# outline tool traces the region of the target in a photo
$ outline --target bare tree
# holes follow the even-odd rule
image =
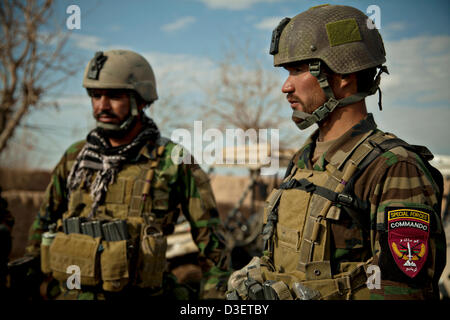
[[[176,77],[169,71],[166,70],[159,74],[156,78],[158,90],[158,99],[153,103],[149,109],[148,114],[154,120],[161,131],[162,134],[169,137],[172,131],[179,128],[184,128],[186,129],[190,127],[189,120],[189,111],[183,105],[182,96],[178,94],[176,89],[177,83]]]
[[[244,130],[253,129],[257,130],[261,129],[278,128],[285,129],[285,125],[291,121],[279,112],[286,107],[286,101],[280,91],[281,82],[275,71],[267,68],[261,59],[252,51],[248,42],[243,46],[239,47],[235,41],[231,40],[224,51],[224,58],[218,62],[218,77],[216,82],[209,83],[204,89],[207,100],[202,109],[207,110],[206,114],[207,118],[219,124],[222,129],[226,127],[236,127]],[[282,134],[280,145],[285,148],[290,145],[293,140],[289,134]]]
[[[0,76],[1,80],[0,103],[0,154],[5,148],[8,141],[13,135],[24,116],[32,110],[52,105],[57,106],[56,102],[46,99],[51,92],[77,71],[68,63],[67,56],[64,51],[68,38],[68,34],[49,26],[52,15],[53,0],[3,0],[0,6]]]

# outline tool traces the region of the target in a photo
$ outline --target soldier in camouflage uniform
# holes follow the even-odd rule
[[[220,290],[220,277],[227,276],[228,262],[221,234],[222,228],[208,177],[192,159],[191,164],[181,163],[177,157],[184,157],[182,149],[168,139],[162,137],[155,123],[143,113],[143,109],[157,99],[156,84],[153,72],[148,62],[137,53],[123,50],[112,50],[105,52],[97,52],[85,69],[83,84],[91,98],[94,116],[98,126],[89,133],[86,140],[75,143],[68,148],[55,168],[45,194],[45,199],[30,232],[30,241],[26,251],[28,255],[40,256],[42,271],[58,280],[61,292],[57,299],[131,299],[158,296],[182,298],[185,291],[174,285],[173,280],[166,272],[166,236],[173,232],[174,225],[181,211],[190,222],[192,236],[199,249],[199,262],[204,275],[201,291],[201,298],[222,298],[226,289]],[[79,287],[76,278],[68,276],[78,268]]]
[[[347,6],[324,5],[312,8],[290,19],[285,17],[273,32],[270,52],[274,57],[274,65],[283,67],[290,73],[282,88],[293,110],[293,121],[302,130],[317,122],[318,127],[292,159],[282,184],[269,195],[265,210],[263,234],[265,249],[262,257],[254,257],[246,267],[232,274],[228,283],[227,299],[422,299],[438,298],[438,281],[446,262],[445,237],[441,221],[442,175],[427,162],[433,155],[424,147],[409,145],[392,134],[379,131],[371,113],[367,113],[364,97],[379,91],[380,74],[386,71],[384,46],[379,32],[361,11]]]

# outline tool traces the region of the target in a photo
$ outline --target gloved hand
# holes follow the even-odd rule
[[[237,300],[241,299],[246,300],[292,300],[293,298],[288,285],[281,281],[271,280],[267,279],[267,276],[271,275],[274,269],[268,257],[264,256],[262,258],[256,257],[253,258],[248,265],[232,274],[228,282],[227,300]]]

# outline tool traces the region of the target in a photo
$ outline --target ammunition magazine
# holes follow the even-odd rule
[[[241,299],[236,290],[235,290],[227,294],[226,295],[226,299],[229,300],[241,300]]]
[[[129,238],[127,227],[127,224],[125,220],[106,221],[93,220],[95,221],[87,221],[86,219],[78,217],[71,217],[73,218],[63,219],[63,229],[64,233],[68,234],[75,233],[85,234],[95,238],[99,237],[107,241],[115,241],[128,240]]]
[[[255,280],[253,279],[246,279],[244,283],[248,291],[248,297],[252,300],[264,300],[264,290],[261,284]]]
[[[279,300],[279,298],[276,292],[272,287],[272,284],[276,282],[277,281],[272,280],[268,280],[263,283],[264,294],[265,300]]]

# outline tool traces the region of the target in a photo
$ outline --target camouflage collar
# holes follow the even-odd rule
[[[153,160],[156,158],[156,153],[155,142],[153,141],[149,141],[141,148],[136,157],[134,160],[134,161],[138,162],[142,156],[148,159]]]
[[[353,127],[336,140],[324,154],[319,159],[314,167],[311,161],[317,138],[319,134],[319,129],[315,130],[305,142],[302,148],[297,153],[294,160],[298,167],[302,169],[306,168],[323,171],[327,163],[330,163],[337,167],[343,162],[355,147],[363,141],[377,129],[377,126],[374,120],[372,113],[369,113],[366,117]]]
[[[319,133],[319,129],[318,129],[313,132],[311,136],[309,136],[302,147],[296,154],[294,157],[294,161],[299,168],[302,169],[312,169],[311,158],[313,154],[313,151],[315,147],[315,142],[317,138]]]

